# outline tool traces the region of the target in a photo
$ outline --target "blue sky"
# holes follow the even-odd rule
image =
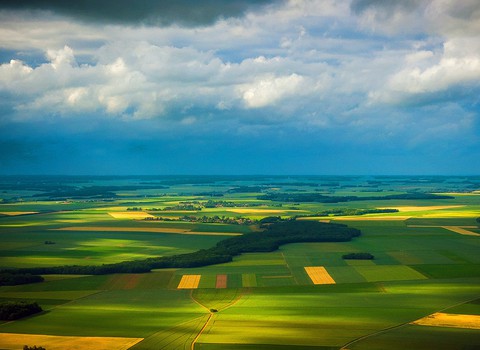
[[[87,0],[75,3],[62,1],[15,0],[0,3],[0,174],[480,174],[480,3],[476,0],[418,0],[392,1],[382,0],[200,1],[99,1]]]

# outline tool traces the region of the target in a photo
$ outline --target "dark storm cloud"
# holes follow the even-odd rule
[[[187,26],[199,26],[211,24],[220,18],[239,17],[243,16],[246,11],[252,8],[256,8],[272,2],[272,0],[235,0],[231,1],[217,0],[138,0],[134,1],[128,0],[79,0],[75,1],[55,0],[0,0],[0,8],[20,10],[45,10],[50,11],[86,21],[114,23],[142,24],[153,25],[166,25],[177,24]]]

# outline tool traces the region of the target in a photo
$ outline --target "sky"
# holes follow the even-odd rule
[[[480,175],[480,2],[476,0],[255,0],[137,0],[76,0],[0,0],[0,174],[126,175],[131,174],[290,174]]]

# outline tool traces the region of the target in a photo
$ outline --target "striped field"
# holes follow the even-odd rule
[[[183,275],[181,280],[177,288],[180,289],[197,289],[200,282],[201,275]]]
[[[335,284],[335,280],[334,280],[323,266],[316,266],[314,267],[305,267],[305,270],[310,278],[314,284]]]
[[[220,289],[223,288],[227,288],[227,275],[223,274],[216,276],[216,288]]]
[[[125,212],[109,212],[108,214],[114,218],[117,219],[143,219],[147,217],[153,217],[153,215],[140,211],[129,211]]]
[[[242,275],[242,286],[245,287],[257,287],[256,273],[245,273],[243,274]]]

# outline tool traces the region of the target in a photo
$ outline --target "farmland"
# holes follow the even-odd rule
[[[7,269],[71,265],[90,266],[181,255],[209,249],[222,241],[261,232],[278,220],[318,221],[343,224],[361,231],[361,236],[342,242],[298,242],[280,245],[278,250],[237,254],[231,262],[188,268],[155,269],[150,272],[97,275],[44,274],[44,282],[0,287],[0,301],[36,301],[45,312],[17,321],[0,323],[0,349],[21,349],[27,340],[33,345],[54,349],[63,341],[73,344],[88,344],[94,339],[104,339],[97,343],[124,349],[204,349],[208,350],[283,349],[472,349],[480,346],[480,222],[480,177],[207,177],[141,177],[77,178],[64,182],[59,178],[43,177],[33,186],[34,179],[0,178],[3,194],[0,204],[0,269]],[[343,254],[370,252],[374,260],[344,260]],[[367,213],[360,215],[317,215],[330,212]],[[342,198],[341,202],[323,202],[325,198]],[[62,184],[62,193],[51,190]],[[35,188],[22,197],[29,185]],[[107,345],[116,337],[118,345]],[[303,197],[310,201],[289,201]],[[374,209],[394,209],[376,213]]]

